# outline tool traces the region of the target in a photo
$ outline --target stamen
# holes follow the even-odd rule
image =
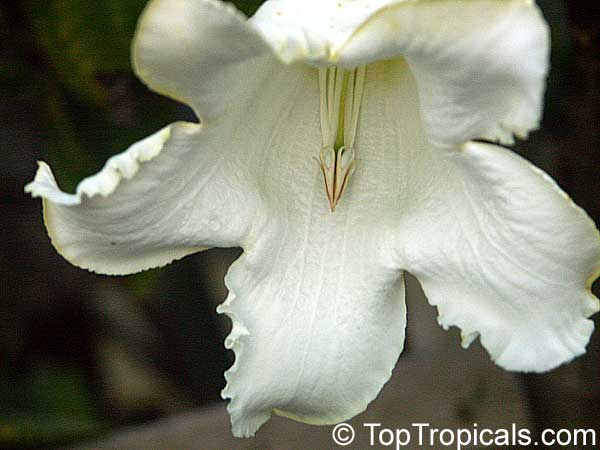
[[[352,148],[346,149],[345,147],[341,147],[337,152],[336,165],[335,189],[334,200],[332,207],[332,212],[335,212],[335,207],[345,189],[346,186],[349,179],[354,172],[356,165],[354,156],[354,149]]]
[[[352,123],[353,108],[348,105],[353,103],[354,95],[355,72],[354,70],[350,72],[349,79],[347,84],[346,97],[346,102],[344,114],[344,142],[351,146],[349,136],[350,132],[350,128],[348,125]]]
[[[353,147],[357,129],[360,109],[362,101],[366,71],[366,66],[360,66],[355,71],[355,78],[356,78],[354,87],[352,105],[352,119],[349,127],[345,127],[348,131],[348,138],[344,141],[347,146]]]
[[[328,97],[325,93],[327,92],[327,69],[319,69],[319,76],[320,98],[320,111],[321,129],[322,135],[323,147],[327,146],[330,139],[329,123],[328,122],[329,116],[329,112]]]
[[[323,145],[319,157],[315,159],[321,168],[324,178],[325,190],[330,204],[330,208],[333,213],[347,185],[349,179],[354,172],[356,167],[354,145],[363,93],[366,68],[363,66],[349,71],[347,83],[345,87],[346,70],[334,67],[319,70],[320,106],[320,117]],[[342,141],[336,145],[339,132],[343,135]],[[344,108],[343,116],[339,114],[342,104]],[[339,147],[336,152],[335,147]]]
[[[332,147],[324,147],[321,151],[317,162],[320,166],[323,174],[326,194],[330,204],[331,211],[335,211],[335,188],[336,166],[335,162],[336,156]]]
[[[332,146],[335,146],[339,129],[340,113],[342,97],[342,93],[344,84],[345,72],[343,69],[332,69],[336,70],[335,85],[334,102],[334,106],[333,110],[332,119],[330,123],[333,140],[331,143]]]

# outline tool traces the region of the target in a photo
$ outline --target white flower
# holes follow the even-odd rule
[[[600,270],[600,237],[591,219],[545,174],[509,150],[474,139],[512,143],[513,134],[523,137],[538,125],[548,63],[548,29],[536,5],[528,0],[269,0],[249,21],[231,7],[213,0],[153,0],[143,14],[132,49],[135,71],[153,89],[193,106],[202,123],[175,123],[109,160],[101,172],[82,181],[74,195],[61,193],[48,166],[42,163],[27,191],[44,199],[45,222],[54,245],[72,264],[103,274],[127,274],[159,266],[209,247],[242,246],[244,252],[225,278],[231,294],[219,309],[231,318],[234,326],[225,344],[237,354],[222,395],[228,399],[235,436],[250,436],[274,413],[314,424],[333,424],[362,412],[389,378],[403,346],[405,322],[403,270],[417,276],[430,302],[438,307],[440,325],[461,327],[464,347],[478,337],[497,364],[511,371],[547,371],[583,353],[594,326],[588,318],[600,308],[589,288]]]

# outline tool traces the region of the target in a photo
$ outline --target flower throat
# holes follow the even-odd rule
[[[319,69],[320,107],[320,115],[322,139],[323,144],[317,161],[323,173],[326,194],[329,201],[331,212],[335,211],[337,205],[356,167],[354,146],[362,98],[366,69],[365,65],[354,69],[348,70],[335,67]]]

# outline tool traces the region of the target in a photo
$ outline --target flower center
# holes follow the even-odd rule
[[[325,189],[329,202],[331,211],[334,212],[337,205],[356,166],[354,146],[363,91],[366,69],[365,65],[355,69],[349,70],[334,67],[319,69],[320,105],[321,132],[323,145],[317,161],[323,173]]]

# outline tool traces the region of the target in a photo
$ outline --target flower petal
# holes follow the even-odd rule
[[[176,259],[211,246],[238,246],[247,231],[252,201],[243,194],[248,190],[240,177],[232,176],[220,150],[225,132],[217,127],[205,130],[197,124],[179,123],[166,128],[132,146],[125,152],[111,158],[99,173],[84,180],[78,186],[75,195],[59,191],[50,168],[42,162],[35,178],[25,189],[35,197],[43,197],[45,223],[53,244],[62,255],[74,265],[103,274],[126,274],[164,265]]]
[[[267,0],[249,21],[258,29],[283,62],[307,61],[322,65],[334,63],[332,51],[346,41],[359,26],[373,13],[386,6],[398,2],[398,0]]]
[[[332,51],[341,65],[356,65],[401,56],[405,56],[418,83],[424,127],[431,141],[436,145],[453,146],[477,138],[513,143],[513,134],[524,138],[529,131],[538,127],[542,106],[549,56],[549,34],[547,26],[537,6],[530,0],[451,0],[398,1],[380,9],[361,24],[347,41]]]
[[[458,325],[463,331],[463,343],[467,344],[480,334],[482,343],[497,363],[510,370],[537,371],[548,370],[583,353],[594,325],[587,318],[599,309],[598,301],[590,292],[591,283],[600,273],[600,236],[593,223],[548,176],[509,150],[487,144],[470,143],[451,152],[441,151],[428,143],[414,109],[418,101],[417,85],[405,61],[389,60],[368,66],[356,147],[357,169],[340,207],[369,209],[362,215],[376,218],[369,225],[373,234],[379,236],[384,260],[391,260],[390,265],[409,271],[419,279],[430,302],[438,306],[442,326]]]
[[[263,62],[260,57],[272,58],[271,50],[242,14],[232,6],[216,0],[153,0],[148,5],[139,22],[132,49],[133,66],[138,76],[154,90],[192,106],[202,121],[209,121],[220,115],[227,109],[236,108],[254,94],[255,84],[244,82]]]
[[[462,329],[463,345],[467,346],[478,336],[497,364],[509,370],[542,372],[549,370],[584,353],[594,326],[589,317],[600,309],[598,301],[590,292],[591,283],[600,274],[600,236],[591,219],[544,173],[510,151],[490,144],[467,143],[458,155],[446,155],[444,171],[433,168],[439,186],[424,199],[420,209],[400,221],[396,229],[399,264],[417,277],[431,303],[438,306],[440,324],[445,327],[458,326]]]
[[[60,192],[48,167],[42,163],[34,181],[26,189],[35,196],[44,197],[46,225],[53,242],[59,252],[75,265],[105,274],[126,274],[164,265],[173,260],[210,246],[238,246],[249,232],[259,198],[256,187],[258,155],[264,150],[278,121],[284,120],[288,97],[280,95],[289,78],[269,48],[234,8],[213,0],[153,0],[148,6],[139,24],[133,48],[134,65],[138,73],[152,88],[191,103],[203,124],[180,124],[167,128],[108,161],[103,171],[79,184],[75,196]],[[255,94],[265,85],[277,86],[279,91],[272,90],[272,96]],[[283,77],[280,84],[272,80],[275,73]],[[246,120],[251,113],[257,122]]]
[[[231,267],[225,281],[231,294],[218,310],[228,314],[233,321],[233,327],[225,345],[236,352],[236,362],[226,374],[228,383],[222,395],[232,400],[227,407],[231,415],[234,435],[243,437],[252,435],[274,413],[312,424],[332,424],[348,419],[365,410],[390,377],[403,346],[405,321],[404,285],[401,272],[382,261],[376,239],[369,228],[357,227],[361,221],[347,213],[330,214],[324,202],[315,202],[299,222],[280,220],[270,222],[263,238],[251,248]],[[316,178],[313,189],[321,190]]]

